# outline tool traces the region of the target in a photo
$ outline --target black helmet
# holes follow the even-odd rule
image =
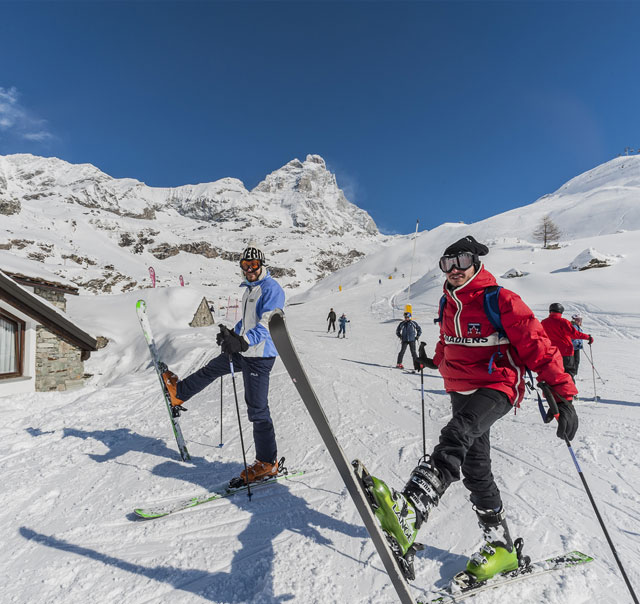
[[[265,256],[263,252],[259,249],[253,246],[249,246],[242,252],[241,260],[258,260],[263,263],[265,262]]]
[[[552,303],[549,307],[549,312],[554,312],[562,314],[563,313],[565,309],[564,308],[561,304],[556,302],[557,303]]]

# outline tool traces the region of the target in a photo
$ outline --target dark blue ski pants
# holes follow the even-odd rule
[[[232,355],[234,372],[242,372],[248,416],[253,426],[253,434],[257,460],[272,463],[277,460],[277,448],[274,428],[269,409],[268,397],[270,373],[275,362],[275,357],[245,357],[237,353]],[[229,356],[225,354],[221,354],[210,361],[199,370],[177,383],[177,395],[181,400],[186,401],[209,385],[216,379],[231,372]]]
[[[505,394],[494,389],[482,388],[471,394],[450,393],[452,409],[452,419],[442,428],[438,444],[435,447],[431,456],[432,461],[443,477],[446,484],[459,480],[462,471],[464,486],[471,492],[470,499],[475,506],[481,509],[495,509],[502,505],[500,492],[492,475],[490,449],[490,427],[513,408]]]

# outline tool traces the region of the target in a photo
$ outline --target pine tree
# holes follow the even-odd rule
[[[541,220],[538,226],[533,233],[535,240],[543,242],[543,248],[547,248],[552,241],[556,241],[561,237],[561,232],[557,225],[552,220],[549,215],[545,215]]]

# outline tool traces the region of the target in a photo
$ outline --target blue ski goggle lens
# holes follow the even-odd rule
[[[474,263],[474,255],[469,252],[463,252],[454,256],[442,256],[439,262],[439,266],[442,272],[449,273],[455,268],[462,270],[468,270]]]

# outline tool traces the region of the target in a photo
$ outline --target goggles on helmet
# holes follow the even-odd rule
[[[475,256],[470,252],[462,252],[452,256],[443,256],[440,258],[439,265],[441,271],[448,274],[455,268],[465,271],[475,264]]]
[[[257,259],[253,259],[249,260],[244,259],[240,261],[240,265],[241,269],[245,272],[253,272],[258,270],[261,266],[261,261]]]

